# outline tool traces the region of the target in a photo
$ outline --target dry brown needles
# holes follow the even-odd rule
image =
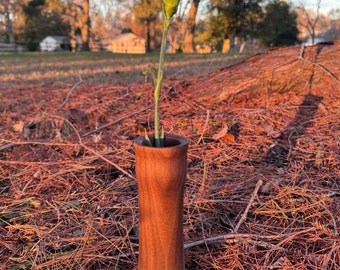
[[[264,54],[254,56],[239,64],[183,81],[166,81],[161,110],[166,131],[183,135],[190,139],[188,176],[185,197],[185,262],[188,269],[340,269],[340,90],[340,42],[335,42],[305,48],[293,47],[271,50]],[[0,121],[0,269],[133,269],[137,266],[138,248],[138,206],[132,141],[143,129],[151,126],[152,88],[151,84],[137,83],[125,87],[100,84],[88,84],[84,81],[74,88],[70,84],[61,87],[6,84],[1,86]],[[213,139],[223,129],[233,137]],[[72,93],[60,108],[71,88]]]

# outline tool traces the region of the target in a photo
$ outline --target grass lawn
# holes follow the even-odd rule
[[[153,76],[149,75],[143,75],[144,71],[157,68],[158,64],[158,54],[154,53],[138,55],[115,54],[108,52],[79,52],[75,53],[61,52],[55,53],[32,53],[10,54],[0,54],[0,71],[2,83],[27,84],[71,84],[77,82],[79,74],[83,81],[90,84],[97,83],[101,84],[128,85],[138,82],[151,81]],[[214,54],[170,54],[166,56],[165,69],[165,79],[182,80],[190,76],[195,76],[203,73],[208,72],[239,62],[249,56],[249,54],[225,54],[218,53]]]

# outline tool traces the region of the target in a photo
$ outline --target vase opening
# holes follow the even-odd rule
[[[164,143],[164,147],[167,148],[172,147],[176,147],[180,145],[187,144],[188,142],[186,138],[178,136],[171,134],[166,134],[165,136]],[[144,136],[140,136],[142,137],[139,137],[134,141],[138,144],[147,147],[149,147],[146,140]],[[155,146],[155,140],[153,135],[148,135],[149,138],[153,146],[154,144]]]

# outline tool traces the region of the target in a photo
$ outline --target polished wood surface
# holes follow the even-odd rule
[[[187,154],[188,142],[185,138],[168,134],[165,139],[165,147],[161,148],[149,147],[143,145],[144,138],[139,138],[135,140],[136,162],[136,173],[138,184],[139,206],[139,231],[140,235],[139,244],[139,255],[138,270],[177,270],[184,269],[183,242],[183,198],[187,167]]]

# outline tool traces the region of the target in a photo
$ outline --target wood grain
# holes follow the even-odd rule
[[[161,148],[149,147],[143,145],[144,139],[143,137],[136,139],[135,143],[136,159],[136,173],[138,184],[139,206],[139,230],[140,234],[139,245],[139,256],[138,269],[143,270],[147,269],[158,270],[177,270],[184,269],[183,242],[183,204],[184,184],[186,179],[188,142],[185,138],[168,134],[165,139],[165,143],[166,147]]]

